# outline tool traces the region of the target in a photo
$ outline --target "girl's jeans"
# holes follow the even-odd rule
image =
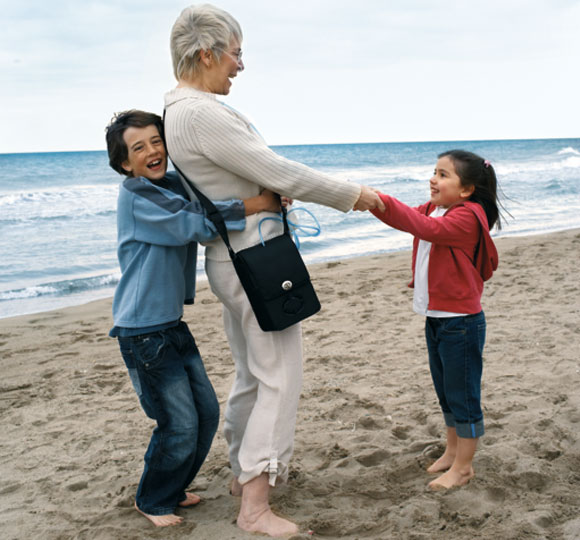
[[[136,503],[140,510],[151,515],[162,515],[171,514],[181,501],[186,499],[185,490],[195,477],[208,453],[219,423],[219,405],[193,337],[185,323],[181,321],[177,326],[157,332],[133,337],[119,337],[120,349],[136,392],[146,414],[157,422],[145,458],[145,466],[137,492]]]
[[[464,438],[476,438],[482,436],[484,432],[483,415],[480,402],[481,396],[482,356],[486,332],[486,320],[483,312],[473,315],[444,318],[427,317],[425,330],[431,373],[434,385],[447,427],[455,427],[458,436]]]

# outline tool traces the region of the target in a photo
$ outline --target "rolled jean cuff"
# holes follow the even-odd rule
[[[143,506],[136,502],[137,509],[148,515],[155,516],[163,516],[173,514],[175,510],[175,507],[168,507],[162,508],[158,507],[154,508],[148,508],[145,506]]]
[[[454,417],[452,413],[443,412],[444,419],[446,427],[448,427],[455,428],[456,425]]]
[[[456,422],[455,425],[456,432],[458,437],[463,438],[478,438],[484,435],[484,423],[482,419],[474,423],[460,423]]]

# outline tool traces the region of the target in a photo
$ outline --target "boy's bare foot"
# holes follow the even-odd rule
[[[278,538],[286,537],[297,534],[299,530],[298,526],[290,521],[275,515],[268,506],[260,513],[242,517],[240,513],[237,519],[237,525],[242,529],[248,532],[256,532],[265,534],[271,537]]]
[[[235,477],[232,481],[230,488],[230,494],[233,496],[238,497],[242,496],[243,491],[243,487],[239,482],[237,478]]]
[[[433,474],[441,472],[446,471],[451,468],[455,459],[454,455],[452,456],[446,453],[445,453],[427,468],[427,473]]]
[[[186,499],[177,504],[182,507],[187,507],[196,505],[200,503],[201,502],[201,498],[197,495],[193,493],[186,492]]]
[[[180,524],[183,520],[183,518],[173,514],[163,515],[151,515],[147,514],[139,509],[135,502],[135,507],[137,511],[152,522],[155,526],[160,527],[172,526]]]
[[[442,475],[428,484],[430,489],[436,491],[448,489],[455,487],[460,487],[466,485],[475,475],[473,468],[471,468],[465,473],[452,468]]]

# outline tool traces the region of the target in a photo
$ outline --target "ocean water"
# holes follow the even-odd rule
[[[116,200],[121,177],[108,167],[106,151],[18,154],[0,154],[0,318],[55,309],[113,295],[119,275],[116,253]],[[276,152],[338,177],[373,186],[413,206],[428,200],[428,184],[438,153],[455,147],[476,152],[493,162],[504,196],[503,204],[510,213],[502,231],[493,235],[528,235],[580,227],[580,138],[539,140],[479,141],[285,146],[273,147]],[[410,249],[411,236],[391,229],[367,213],[353,212],[346,214],[320,206],[298,202],[294,205],[304,207],[315,213],[323,230],[318,237],[301,239],[301,251],[308,264],[370,254]],[[203,255],[198,260],[199,273],[203,274]]]

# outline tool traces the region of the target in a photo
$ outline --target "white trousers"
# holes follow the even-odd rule
[[[231,262],[219,262],[206,259],[206,270],[211,288],[223,305],[224,327],[235,363],[235,379],[228,400],[225,413],[224,433],[229,446],[229,457],[233,472],[242,485],[265,472],[269,474],[270,485],[274,486],[277,478],[286,481],[288,474],[288,464],[293,452],[294,436],[297,410],[302,384],[302,344],[301,325],[297,324],[283,331],[265,332],[261,330],[242,286]]]

